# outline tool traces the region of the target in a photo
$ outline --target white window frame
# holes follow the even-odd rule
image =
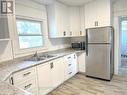
[[[26,48],[20,48],[20,44],[19,39],[20,36],[41,36],[42,37],[42,43],[44,43],[44,42],[43,38],[44,39],[42,26],[43,24],[43,22],[41,21],[37,21],[28,19],[16,18],[16,24],[17,22],[17,20],[25,21],[34,22],[40,23],[41,27],[40,26],[41,30],[41,34],[18,34],[18,38],[19,48],[19,49],[23,50],[21,49],[28,49],[35,48],[44,47],[44,44],[41,46],[34,47]],[[15,25],[17,26],[17,24]],[[18,33],[18,31],[16,32]]]
[[[32,52],[39,51],[48,50],[48,48],[46,44],[45,45],[46,38],[46,36],[45,38],[43,34],[46,34],[43,32],[46,32],[45,28],[46,26],[44,25],[46,25],[45,21],[46,23],[45,19],[38,19],[29,17],[21,16],[16,16],[14,22],[15,22],[14,29],[15,27],[14,38],[14,45],[13,43],[14,50],[13,50],[15,55],[24,54]],[[16,20],[18,19],[26,19],[27,20],[41,22],[42,24],[41,23],[42,26],[41,28],[42,30],[43,43],[45,44],[41,47],[36,47],[30,48],[20,49],[20,48],[19,44],[20,46],[19,40],[19,36],[17,31],[17,27]]]

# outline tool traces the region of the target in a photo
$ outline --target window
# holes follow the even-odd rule
[[[41,47],[45,44],[43,42],[42,29],[42,22],[29,20],[23,19],[18,19],[16,20],[17,28],[18,36],[20,49],[33,48],[37,47]]]

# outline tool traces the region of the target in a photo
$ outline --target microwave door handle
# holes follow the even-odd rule
[[[88,56],[88,29],[86,29],[86,56]]]

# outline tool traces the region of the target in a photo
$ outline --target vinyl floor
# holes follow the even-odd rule
[[[75,76],[68,80],[63,84],[60,86],[55,90],[48,94],[49,95],[127,95],[127,77],[115,76],[113,78],[109,83],[109,81],[105,81],[91,78],[89,78],[82,74],[76,74]]]

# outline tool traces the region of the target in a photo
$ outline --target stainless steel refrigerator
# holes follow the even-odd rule
[[[107,80],[111,80],[112,77],[114,73],[114,48],[113,41],[114,43],[113,29],[110,25],[109,27],[104,27],[96,28],[86,29],[86,75],[91,77]]]

